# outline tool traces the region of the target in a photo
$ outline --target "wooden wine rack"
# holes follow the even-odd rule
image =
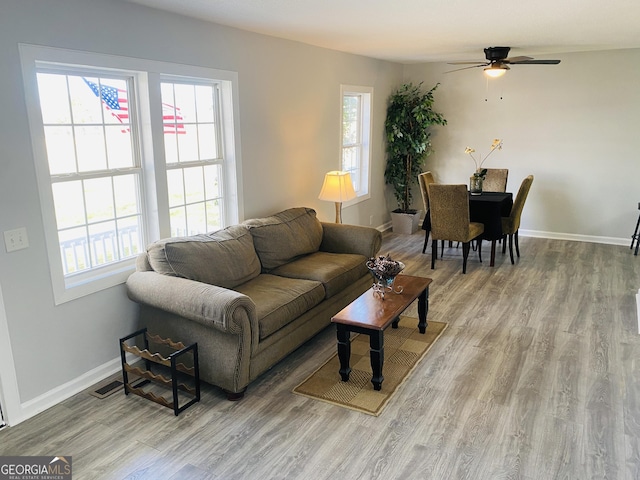
[[[148,333],[146,327],[119,340],[121,356],[123,379],[125,395],[132,393],[169,408],[172,408],[176,416],[187,408],[200,400],[200,384],[197,342],[187,346],[180,342],[176,342]],[[166,388],[170,388],[172,392],[172,401],[167,400],[163,395],[149,391],[145,391],[142,387],[152,382]],[[144,368],[127,364],[126,353],[130,353],[144,361]],[[133,386],[129,379],[130,375],[143,380]],[[187,397],[187,401],[180,405],[180,396]],[[144,345],[142,351],[138,345]],[[161,348],[163,353],[158,352]]]

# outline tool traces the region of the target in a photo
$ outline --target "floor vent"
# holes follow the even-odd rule
[[[105,398],[109,396],[118,391],[122,390],[123,382],[119,380],[114,380],[97,388],[97,389],[88,393],[100,399]]]

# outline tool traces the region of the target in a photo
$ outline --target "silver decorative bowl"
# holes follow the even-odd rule
[[[385,257],[381,256],[371,258],[365,263],[374,278],[374,282],[372,288],[374,295],[379,295],[383,300],[386,292],[391,292],[398,294],[402,293],[404,287],[394,288],[394,282],[396,277],[405,267],[404,263],[392,260],[388,255]]]

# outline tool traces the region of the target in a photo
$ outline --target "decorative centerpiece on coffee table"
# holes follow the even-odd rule
[[[386,292],[392,292],[398,294],[402,293],[404,287],[394,288],[394,282],[397,275],[404,269],[405,265],[401,262],[393,260],[388,256],[371,257],[366,263],[367,267],[373,275],[374,281],[372,289],[374,295],[379,295],[383,300]]]

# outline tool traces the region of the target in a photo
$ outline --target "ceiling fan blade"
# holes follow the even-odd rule
[[[502,61],[504,61],[510,63],[519,62],[527,60],[534,60],[533,57],[523,56],[520,56],[516,57],[508,58]]]
[[[560,63],[560,60],[537,60],[532,57],[526,56],[519,56],[507,58],[511,47],[490,47],[483,49],[488,62],[470,62],[466,61],[460,62],[448,62],[449,65],[470,65],[470,66],[443,72],[448,73],[474,68],[483,67],[490,73],[504,73],[504,71],[509,70],[509,65],[524,65],[528,64],[533,65],[555,65]]]
[[[448,71],[444,72],[445,73],[450,73],[459,71],[473,68],[484,67],[488,66],[488,64],[476,64],[478,65],[474,65],[467,67],[465,67]]]
[[[560,60],[522,60],[524,61],[508,62],[511,64],[542,64],[555,65],[560,63]]]

